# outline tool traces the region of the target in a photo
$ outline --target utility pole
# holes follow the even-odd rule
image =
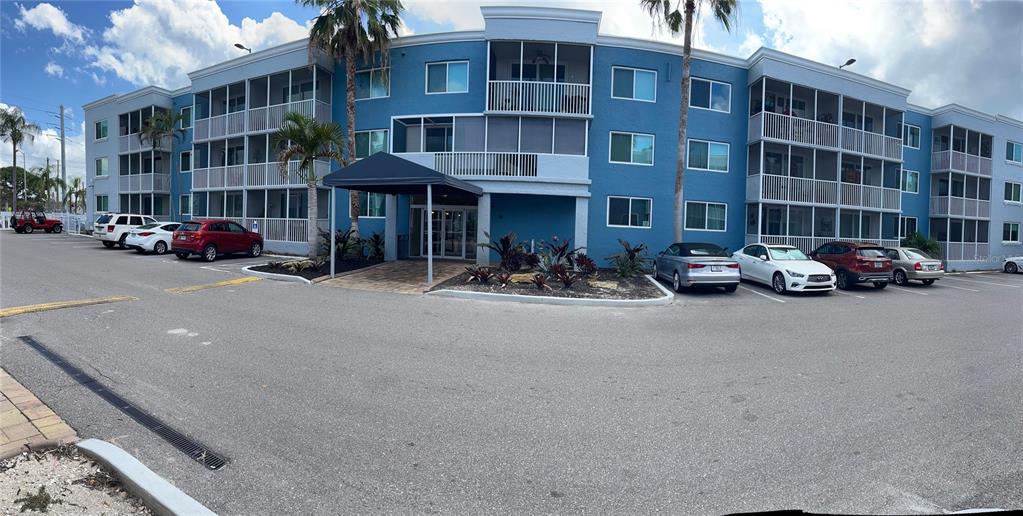
[[[65,138],[65,114],[64,105],[60,104],[60,133],[61,155],[60,163],[62,184],[61,182],[61,202],[62,208],[66,213],[68,210],[64,203],[64,199],[66,198],[66,178],[67,180],[66,171]]]
[[[46,200],[44,202],[44,206],[43,211],[48,211],[46,205],[50,199],[49,200],[49,196],[48,185],[43,185],[46,190],[45,194]],[[50,171],[50,159],[47,155],[46,162],[46,174],[48,178]]]

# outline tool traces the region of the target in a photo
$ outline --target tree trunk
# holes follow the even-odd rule
[[[345,166],[355,163],[356,149],[355,127],[356,119],[355,94],[355,52],[351,46],[346,46],[345,51],[346,89],[346,126],[347,152],[345,156]],[[352,237],[357,239],[359,235],[359,196],[357,191],[349,190],[350,214]]]
[[[686,139],[689,101],[690,97],[691,63],[691,46],[693,18],[695,14],[695,0],[685,0],[685,6],[683,60],[683,77],[681,85],[681,102],[679,118],[679,128],[674,197],[674,237],[676,242],[682,242],[683,224],[683,190],[686,161]]]
[[[318,228],[317,223],[318,207],[317,188],[315,179],[307,184],[308,192],[307,194],[308,198],[307,228],[308,242],[308,253],[309,259],[316,259],[319,253]]]
[[[12,215],[16,214],[17,186],[17,176],[16,167],[17,144],[12,140],[12,166],[11,173],[12,179],[11,183],[12,189],[11,207]]]

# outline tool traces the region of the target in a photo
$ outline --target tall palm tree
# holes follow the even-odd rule
[[[320,122],[299,113],[290,112],[285,115],[284,123],[272,136],[273,146],[282,148],[278,155],[281,174],[287,176],[289,162],[295,160],[299,162],[298,167],[299,176],[305,180],[308,191],[307,213],[308,253],[309,258],[313,259],[317,257],[319,248],[317,220],[318,205],[317,189],[320,178],[315,174],[314,161],[320,159],[342,161],[341,149],[344,145],[344,134],[337,122]]]
[[[22,112],[16,107],[0,110],[0,138],[11,143],[12,147],[12,170],[17,170],[17,149],[26,139],[31,142],[40,131],[40,126],[26,121]],[[12,199],[11,206],[12,212],[16,211],[17,185],[16,173],[12,179]]]
[[[379,53],[381,65],[387,67],[389,40],[397,35],[401,24],[400,16],[404,9],[401,0],[297,0],[300,5],[320,8],[320,13],[315,19],[310,31],[310,47],[321,49],[335,59],[344,59],[346,80],[346,126],[347,148],[343,160],[337,160],[347,166],[355,161],[355,83],[356,61],[373,63]],[[359,198],[357,190],[350,192],[351,215],[351,228],[354,235],[358,235]]]
[[[56,206],[55,200],[60,200],[60,195],[61,189],[67,187],[62,179],[55,174],[52,167],[37,167],[32,171],[37,179],[36,187],[35,187],[37,199],[41,199],[45,211],[54,210]]]
[[[674,195],[674,237],[676,242],[682,241],[683,219],[683,187],[686,162],[686,135],[690,94],[692,39],[693,22],[703,8],[708,8],[712,11],[714,18],[718,20],[726,30],[730,31],[735,21],[738,9],[736,0],[640,0],[641,5],[653,19],[655,26],[659,28],[666,28],[672,36],[683,34],[683,77],[681,85],[681,104],[680,108]]]
[[[160,151],[165,150],[162,148],[167,137],[173,137],[176,141],[183,137],[185,132],[181,127],[185,117],[179,113],[172,110],[159,110],[149,118],[139,132],[138,137],[141,143],[149,142],[155,151]]]
[[[83,207],[85,202],[86,192],[85,186],[81,176],[74,176],[69,181],[65,190],[65,195],[62,200],[62,204],[69,207],[73,213],[77,213],[79,209]]]

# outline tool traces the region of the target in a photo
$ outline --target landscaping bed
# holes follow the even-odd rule
[[[485,284],[476,280],[470,281],[472,274],[467,271],[436,285],[432,290],[452,290],[499,294],[541,296],[590,299],[609,299],[622,300],[658,298],[665,295],[643,275],[624,278],[616,277],[612,270],[603,269],[598,272],[596,278],[588,277],[578,279],[568,288],[557,282],[549,283],[547,288],[541,288],[532,282],[535,274],[530,272],[514,274],[509,282],[503,286],[494,278]]]
[[[328,259],[320,263],[308,260],[298,260],[275,262],[269,262],[268,264],[250,267],[251,270],[268,273],[299,276],[308,280],[312,280],[330,274],[330,263]],[[334,274],[352,271],[382,263],[382,260],[374,259],[346,259],[335,261]]]

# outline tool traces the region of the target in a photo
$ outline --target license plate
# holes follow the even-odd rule
[[[182,241],[186,240],[187,237],[184,235],[180,235],[178,238],[178,240]]]
[[[721,267],[722,266],[714,265],[712,266],[711,267],[711,271],[714,272],[719,272],[722,270]]]
[[[936,270],[936,266],[930,265],[928,265],[925,270],[932,271]]]
[[[882,263],[880,262],[874,262],[873,266],[877,269],[882,268]]]

